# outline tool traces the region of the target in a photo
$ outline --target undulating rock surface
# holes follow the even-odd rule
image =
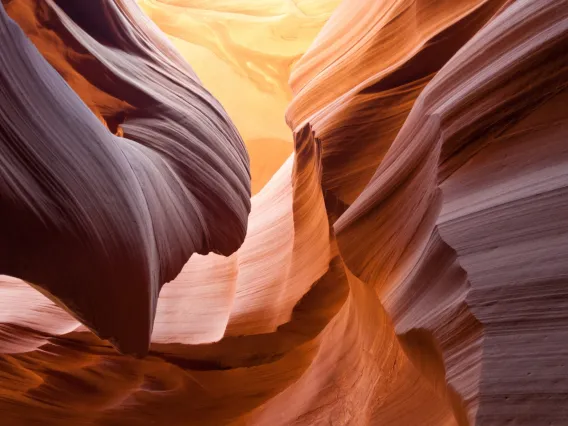
[[[0,10],[0,366],[0,412],[6,425],[427,425],[568,425],[568,2],[564,0],[382,0],[306,1],[106,0],[3,0]],[[250,141],[262,139],[269,170],[283,165],[251,200],[247,154],[239,130],[261,169],[263,160]],[[295,151],[287,160],[271,152],[270,139],[286,143],[287,134],[274,117],[284,104]],[[240,95],[254,91],[239,85],[237,77],[256,89],[256,101],[238,103]],[[227,113],[200,82],[207,63],[216,70],[202,82],[227,108]],[[221,63],[230,64],[231,73],[217,70]],[[187,63],[196,54],[196,75]]]
[[[117,4],[103,0],[81,3],[68,0],[7,2],[6,8],[20,24],[19,28],[1,8],[1,77],[2,87],[1,141],[0,272],[26,280],[58,301],[102,337],[111,339],[123,352],[143,353],[148,349],[160,286],[176,277],[192,253],[230,255],[241,245],[246,233],[250,201],[250,181],[246,148],[228,117],[214,98],[206,91],[185,62],[132,2]],[[37,50],[21,29],[25,29],[37,44]]]

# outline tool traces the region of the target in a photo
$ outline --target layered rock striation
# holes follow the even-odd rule
[[[0,406],[8,424],[82,425],[292,425],[562,425],[568,420],[568,328],[566,324],[568,264],[568,4],[564,0],[343,1],[302,57],[293,66],[289,84],[293,95],[285,116],[293,135],[294,153],[251,200],[247,153],[231,120],[171,44],[131,0],[95,0],[87,6],[71,0],[4,0],[0,15],[0,139],[1,155],[0,292]],[[262,56],[240,56],[237,48],[221,52],[238,64],[249,64],[255,85],[282,78],[291,63],[262,69]],[[189,7],[189,1],[145,2],[163,28],[173,10]],[[175,23],[204,14],[208,27],[216,27],[203,2],[192,1],[190,14],[168,26],[169,36],[188,38]],[[238,2],[238,13],[261,16],[258,7]],[[299,11],[321,3],[294,2]],[[215,2],[216,13],[227,12],[225,2]],[[277,3],[267,5],[266,16],[274,16]],[[214,40],[212,32],[193,37]]]

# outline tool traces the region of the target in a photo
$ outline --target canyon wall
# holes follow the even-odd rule
[[[0,408],[8,425],[434,425],[560,425],[568,423],[568,262],[568,2],[559,0],[381,0],[270,2],[92,0],[3,0],[0,10],[0,196]],[[251,198],[247,145],[260,170],[264,154],[271,179],[257,182],[258,193]],[[276,118],[284,105],[291,138]],[[292,155],[277,150],[280,142],[293,145]],[[254,101],[238,102],[248,92]]]

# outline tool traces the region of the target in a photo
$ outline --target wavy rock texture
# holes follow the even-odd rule
[[[63,84],[3,13],[2,96],[12,96],[1,110],[3,146],[28,146],[47,156],[35,133],[97,128],[115,144],[100,142],[94,130],[82,138],[60,139],[62,147],[91,146],[80,171],[110,168],[122,178],[106,173],[122,209],[109,223],[118,239],[130,229],[119,220],[125,212],[138,213],[134,188],[140,188],[149,212],[137,226],[152,225],[155,251],[183,250],[178,271],[161,290],[148,357],[136,359],[119,353],[49,299],[18,279],[2,276],[0,314],[1,409],[8,424],[167,425],[291,425],[561,425],[568,419],[567,309],[568,201],[568,2],[559,0],[353,1],[341,3],[304,56],[295,64],[290,83],[294,96],[285,115],[294,136],[294,153],[253,199],[246,226],[246,160],[228,118],[199,84],[188,66],[131,1],[96,0],[86,16],[74,1],[4,1],[7,11],[69,85]],[[202,210],[185,209],[193,204],[174,191],[173,181],[197,200],[218,192],[190,190],[197,186],[185,172],[205,181],[209,175],[198,173],[215,158],[230,185],[207,181],[225,188],[223,208],[205,202]],[[187,211],[200,213],[215,235],[187,261],[186,235]],[[140,184],[120,192],[126,173],[108,150],[138,148],[126,161],[149,159],[130,169]],[[53,87],[52,111],[81,112],[71,126],[49,117],[44,104],[23,101]],[[201,11],[206,3],[193,2],[193,7],[167,30],[172,35],[188,20],[214,26],[216,19]],[[243,65],[248,59],[259,83],[272,67],[260,72],[262,58],[227,48],[223,55]],[[7,222],[12,233],[44,203],[17,193],[27,203]],[[195,114],[218,111],[208,122],[216,130],[195,136],[196,124],[184,126],[187,109]],[[199,169],[180,154],[197,146],[218,147],[217,158],[197,151]],[[24,246],[11,236],[12,258],[33,260],[33,241]],[[113,285],[119,301],[137,296],[132,279]],[[181,0],[143,4],[154,13],[189,4]],[[115,284],[141,262],[138,256],[109,276]],[[63,241],[50,250],[78,258],[85,254]],[[78,202],[100,209],[98,195],[78,193]],[[6,61],[13,56],[29,60],[18,75]],[[26,163],[6,162],[15,173],[38,173]],[[180,36],[211,40],[211,31],[180,31]],[[239,3],[240,13],[258,16],[260,7]],[[118,329],[126,331],[140,320],[132,315]],[[105,338],[105,333],[74,311],[74,315]],[[183,150],[168,158],[169,147],[185,143]],[[71,188],[87,185],[76,171]],[[113,261],[125,263],[123,251],[113,251]],[[41,193],[56,199],[59,193],[50,186]],[[64,166],[53,175],[67,184]],[[218,1],[217,11],[238,7]],[[221,44],[197,41],[215,51]],[[160,267],[175,262],[160,255]],[[34,283],[27,275],[1,271]],[[24,134],[36,117],[43,122]],[[78,289],[95,287],[85,278]],[[131,250],[148,247],[135,240]]]
[[[2,54],[1,177],[0,272],[26,280],[70,310],[81,321],[125,352],[144,353],[148,349],[160,286],[176,277],[193,252],[203,254],[213,251],[229,256],[243,243],[250,204],[248,158],[241,139],[219,104],[208,94],[181,58],[173,50],[132,3],[117,4],[101,1],[79,6],[76,2],[9,2],[7,6],[59,72],[51,67],[2,8]],[[84,104],[72,88],[85,100]],[[68,78],[70,87],[61,76]]]

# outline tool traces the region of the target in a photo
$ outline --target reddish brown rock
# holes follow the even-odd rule
[[[528,1],[478,0],[418,2],[358,0],[341,4],[304,57],[295,66],[290,84],[295,95],[286,115],[294,134],[295,152],[254,198],[242,247],[193,256],[161,291],[149,355],[140,360],[122,354],[22,281],[6,276],[0,282],[0,293],[11,305],[0,304],[1,408],[8,424],[169,425],[452,425],[562,425],[568,417],[566,294],[568,242],[568,110],[568,8],[565,0]],[[170,105],[159,84],[138,68],[121,69],[122,80],[146,94],[140,98],[103,84],[82,65],[113,41],[100,36],[95,48],[74,61],[69,34],[84,43],[79,28],[96,21],[80,16],[69,0],[32,7],[32,0],[5,2],[9,12],[87,106],[121,139],[97,123],[97,129],[120,146],[128,137],[144,146],[172,134],[153,120],[152,140],[133,124],[127,125],[133,111],[142,111],[150,95]],[[165,77],[178,71],[199,86],[179,56],[152,30],[169,66],[152,70]],[[103,3],[131,18],[133,29],[144,20],[129,0]],[[129,111],[119,126],[106,111]],[[232,128],[222,111],[210,125]],[[209,219],[231,227],[222,220],[227,211],[214,209]],[[156,206],[168,210],[158,191],[154,191]],[[242,192],[223,199],[233,208]],[[163,175],[149,175],[146,189]],[[124,48],[127,59],[139,53]],[[171,221],[161,223],[167,235]],[[62,21],[67,29],[49,24]]]

